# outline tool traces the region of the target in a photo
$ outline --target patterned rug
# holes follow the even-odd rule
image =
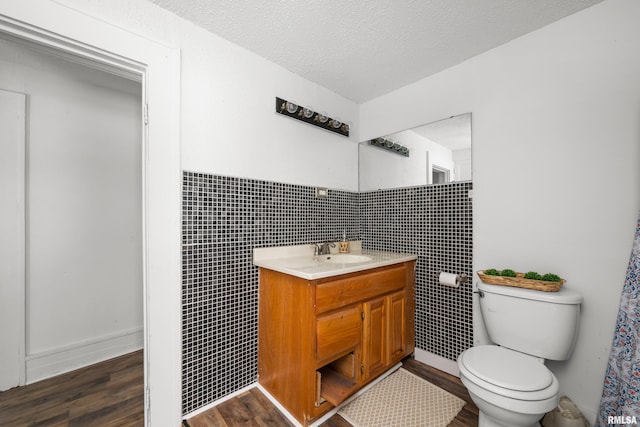
[[[338,413],[355,427],[446,427],[455,417],[465,404],[463,400],[403,369],[399,369],[372,387],[362,395],[340,409]]]

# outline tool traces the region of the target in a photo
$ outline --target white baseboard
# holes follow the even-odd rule
[[[26,383],[29,384],[96,363],[142,349],[144,345],[143,334],[143,328],[135,328],[106,336],[32,354],[26,355]]]
[[[415,347],[414,356],[415,360],[426,364],[455,376],[458,377],[460,376],[457,361],[453,361],[443,357],[421,349]]]
[[[187,420],[207,411],[220,404],[224,402],[242,394],[249,390],[254,388],[258,386],[258,383],[253,383],[225,396],[217,400],[191,412],[183,416],[183,420]]]

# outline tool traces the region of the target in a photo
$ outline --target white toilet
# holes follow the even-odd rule
[[[490,339],[496,345],[482,345],[469,348],[459,356],[457,362],[462,383],[466,386],[472,399],[479,408],[479,427],[535,427],[544,414],[557,406],[559,385],[556,377],[544,364],[545,359],[567,360],[572,352],[577,334],[582,296],[574,291],[562,288],[557,292],[546,292],[513,287],[487,284],[479,282],[477,286],[482,317]]]

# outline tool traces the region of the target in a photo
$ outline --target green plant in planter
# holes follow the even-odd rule
[[[532,271],[531,271],[524,274],[524,278],[526,279],[541,280],[542,276],[536,272]]]
[[[487,275],[496,276],[500,276],[500,272],[497,270],[492,268],[484,271],[484,274]]]
[[[516,277],[516,272],[510,269],[505,269],[500,272],[500,274],[501,276],[506,277]]]
[[[560,282],[562,279],[558,276],[556,274],[548,273],[544,275],[543,275],[541,279],[541,280],[545,281],[556,282]]]

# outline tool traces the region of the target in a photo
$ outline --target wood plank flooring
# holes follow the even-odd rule
[[[143,426],[143,351],[133,353],[26,386],[13,389],[0,393],[0,426],[64,426],[69,427],[84,426]],[[249,426],[288,427],[292,425],[256,387],[187,421],[190,427],[220,427]],[[468,402],[449,427],[477,426],[478,410],[471,400],[465,388],[457,378],[409,358],[404,361],[404,368]],[[341,416],[335,414],[320,427],[352,427]]]
[[[471,426],[476,427],[478,424],[478,408],[471,399],[466,388],[458,378],[454,376],[422,363],[418,362],[413,359],[406,359],[403,363],[405,369],[419,376],[433,384],[464,400],[467,404],[463,408],[449,425],[449,427],[460,427]]]
[[[253,388],[240,395],[222,403],[211,409],[188,420],[185,425],[191,427],[233,427],[237,426],[276,427],[288,427],[293,426],[257,388]],[[429,366],[416,361],[412,358],[403,360],[404,368],[437,386],[448,391],[466,401],[467,403],[456,417],[449,425],[449,427],[476,427],[478,423],[478,409],[469,396],[467,391],[458,378]],[[320,426],[322,427],[352,427],[348,422],[336,414]]]
[[[141,350],[126,355],[25,386],[11,389],[0,393],[0,426],[65,426],[70,427],[144,426],[144,403],[143,352]]]

